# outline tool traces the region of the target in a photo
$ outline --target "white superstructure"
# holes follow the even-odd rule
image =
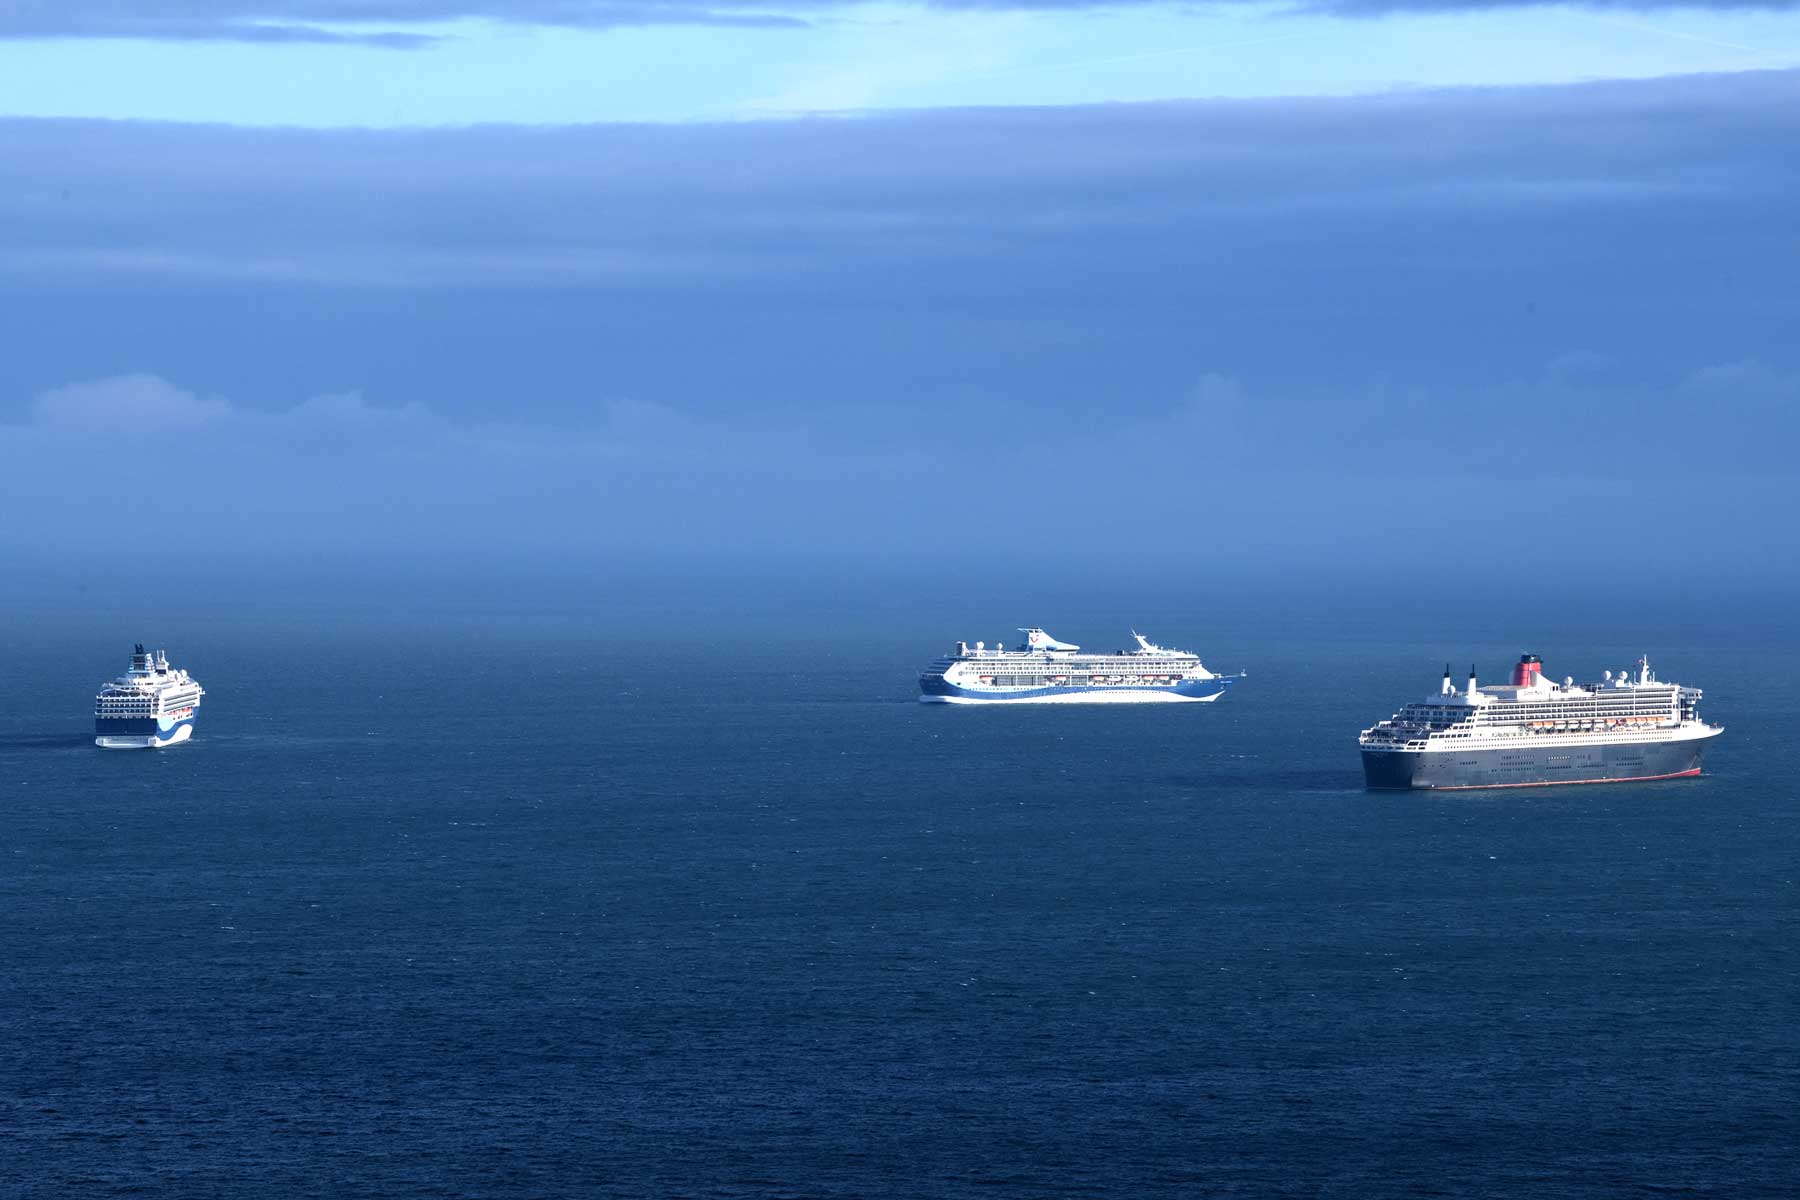
[[[110,749],[160,748],[189,740],[204,690],[186,671],[171,668],[164,650],[151,654],[140,644],[134,647],[129,671],[106,684],[95,698],[95,745]]]
[[[1701,690],[1658,681],[1646,658],[1639,660],[1635,672],[1605,672],[1602,684],[1580,686],[1570,678],[1560,685],[1543,676],[1534,656],[1527,656],[1511,684],[1478,686],[1473,669],[1463,690],[1453,686],[1447,669],[1438,695],[1407,705],[1392,717],[1363,732],[1359,742],[1364,746],[1471,750],[1638,740],[1664,742],[1680,737],[1708,737],[1720,731],[1696,716]]]
[[[1057,640],[1040,628],[1025,628],[1025,641],[1015,649],[959,642],[951,653],[931,663],[920,675],[921,700],[940,703],[1023,702],[1101,703],[1106,702],[1213,701],[1240,676],[1220,676],[1206,669],[1197,655],[1156,645],[1134,631],[1136,648],[1109,653],[1083,652],[1080,646]]]

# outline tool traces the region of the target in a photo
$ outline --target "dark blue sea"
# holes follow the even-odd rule
[[[1800,646],[1778,611],[1752,618],[1610,600],[1479,611],[1453,591],[1403,608],[1315,592],[1264,603],[1092,601],[917,605],[902,595],[739,604],[724,594],[653,604],[487,600],[134,611],[85,599],[10,609],[0,639],[9,695],[0,728],[0,1194],[22,1197],[1330,1197],[1791,1196],[1800,1193],[1800,802],[1796,798]],[[1354,744],[1357,730],[1435,687],[1446,657],[1496,678],[1526,649],[1558,677],[1620,668],[1646,650],[1664,676],[1706,688],[1705,714],[1728,728],[1696,780],[1447,796],[1365,793]],[[1029,621],[1095,648],[1124,644],[1130,626],[1250,678],[1215,705],[977,709],[916,704],[916,668],[959,638],[992,640]],[[167,647],[208,689],[193,743],[159,753],[104,753],[90,745],[92,695],[139,639]]]

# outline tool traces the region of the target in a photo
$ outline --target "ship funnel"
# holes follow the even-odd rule
[[[1511,682],[1514,686],[1529,687],[1535,684],[1542,675],[1541,661],[1538,655],[1526,653],[1521,656],[1519,663],[1515,665]]]
[[[1474,664],[1471,664],[1467,685],[1466,696],[1473,701],[1477,694],[1477,684],[1475,668]]]
[[[1454,686],[1452,681],[1450,665],[1446,663],[1443,676],[1440,693],[1444,695],[1449,695],[1454,693]]]
[[[1076,645],[1062,642],[1052,637],[1040,628],[1021,629],[1027,635],[1026,648],[1037,651],[1051,650],[1056,651],[1075,651],[1081,648]]]

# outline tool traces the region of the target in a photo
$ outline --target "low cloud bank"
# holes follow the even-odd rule
[[[42,516],[8,528],[12,546],[40,551],[60,544],[109,553],[134,544],[148,521],[163,544],[222,554],[272,546],[491,554],[738,553],[862,555],[870,564],[935,557],[946,563],[1029,564],[1047,540],[1081,562],[1130,561],[1163,551],[1177,568],[1435,562],[1473,568],[1518,551],[1584,575],[1612,568],[1591,549],[1690,538],[1688,560],[1726,562],[1756,536],[1760,567],[1793,572],[1793,543],[1769,538],[1800,502],[1786,455],[1800,429],[1800,378],[1746,361],[1691,370],[1654,397],[1567,378],[1567,363],[1527,381],[1455,396],[1378,380],[1358,387],[1333,421],[1320,424],[1316,398],[1265,393],[1217,375],[1197,380],[1190,397],[1154,419],[1078,431],[1040,430],[1012,438],[921,436],[894,413],[799,426],[723,421],[651,403],[603,399],[578,427],[453,420],[423,404],[375,405],[354,392],[259,408],[197,395],[150,375],[72,383],[33,398],[25,421],[0,428],[0,504]],[[1375,453],[1381,428],[1415,424],[1410,459]],[[1680,424],[1635,419],[1645,407],[1693,414]],[[1471,462],[1468,445],[1504,440],[1504,455]]]

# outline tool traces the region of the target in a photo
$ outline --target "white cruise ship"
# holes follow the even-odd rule
[[[1699,717],[1700,689],[1659,680],[1644,657],[1632,672],[1604,672],[1600,681],[1579,686],[1571,677],[1557,685],[1544,675],[1538,655],[1523,654],[1508,684],[1478,686],[1473,666],[1464,690],[1453,687],[1447,666],[1438,695],[1404,706],[1397,714],[1361,732],[1359,743],[1368,787],[1384,789],[1460,789],[1657,780],[1699,775],[1704,750],[1723,730]]]
[[[1021,629],[1027,638],[1016,649],[959,642],[951,653],[932,662],[920,675],[921,701],[938,703],[1035,702],[1089,703],[1098,702],[1202,702],[1215,700],[1242,675],[1220,676],[1206,669],[1196,654],[1157,646],[1134,631],[1135,648],[1109,653],[1082,652],[1079,646],[1058,641],[1039,628]]]
[[[184,670],[171,669],[165,652],[149,653],[141,643],[134,647],[129,671],[105,685],[95,699],[95,745],[109,749],[138,749],[167,747],[187,740],[192,736],[194,719],[205,690]]]

